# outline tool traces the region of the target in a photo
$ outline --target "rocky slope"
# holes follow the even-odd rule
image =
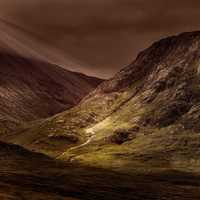
[[[121,71],[112,79],[104,82],[93,92],[83,100],[79,105],[72,109],[51,118],[34,123],[2,139],[16,143],[41,152],[67,160],[75,162],[80,162],[89,165],[126,171],[130,172],[139,170],[152,171],[160,169],[174,169],[182,171],[199,171],[200,162],[199,158],[200,134],[199,122],[200,112],[200,89],[199,85],[200,81],[199,69],[200,63],[200,32],[194,32],[190,33],[185,33],[165,39],[155,43],[149,48],[139,54],[137,58],[132,64]]]
[[[82,74],[71,72],[55,65],[33,59],[23,57],[13,54],[4,53],[3,49],[0,53],[0,120],[1,134],[4,129],[14,129],[16,124],[24,122],[48,117],[65,110],[75,105],[86,95],[94,89],[102,81],[99,79],[86,76]]]

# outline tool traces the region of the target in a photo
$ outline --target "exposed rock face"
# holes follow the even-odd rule
[[[199,57],[199,42],[200,32],[194,32],[190,33],[184,33],[180,35],[167,38],[155,43],[149,48],[140,53],[135,61],[127,67],[123,69],[114,77],[106,82],[105,82],[98,87],[97,91],[106,92],[118,91],[124,89],[122,88],[130,87],[130,85],[139,80],[147,78],[148,82],[154,84],[159,81],[165,81],[165,77],[167,80],[167,77],[172,78],[178,74],[180,75],[180,71],[184,72],[184,67],[190,66],[190,64],[195,62]]]
[[[92,104],[94,99],[100,99],[104,102],[106,110],[110,111],[112,108],[108,105],[118,101],[125,94],[126,96],[121,103],[114,107],[114,112],[118,110],[118,108],[137,98],[137,104],[147,108],[140,122],[146,125],[167,126],[173,123],[183,115],[189,111],[192,106],[199,102],[200,98],[199,77],[200,55],[200,32],[193,32],[191,33],[184,33],[180,35],[164,39],[155,43],[149,48],[140,53],[135,61],[127,67],[119,72],[116,76],[109,80],[104,82],[93,92],[84,99],[83,103]]]
[[[78,103],[81,99],[95,88],[101,81],[100,79],[86,76],[82,74],[71,72],[54,65],[36,60],[28,59],[15,55],[7,54],[0,52],[0,118],[1,128],[8,128],[12,129],[20,122],[24,122],[38,119],[48,117],[70,108]]]
[[[108,143],[109,142],[114,144],[118,144],[120,145],[128,141],[132,140],[134,140],[132,139],[136,137],[135,133],[129,130],[125,130],[121,129],[123,130],[117,130],[111,135],[107,138],[106,137]]]

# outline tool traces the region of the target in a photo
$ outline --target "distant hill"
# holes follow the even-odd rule
[[[77,104],[83,97],[96,88],[101,81],[100,79],[87,76],[82,74],[69,71],[55,65],[35,59],[27,58],[14,54],[5,53],[2,49],[0,52],[0,123],[1,131],[4,129],[11,129],[15,128],[16,124],[48,117],[70,108]]]

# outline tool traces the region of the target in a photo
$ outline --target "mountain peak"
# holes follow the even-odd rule
[[[165,62],[165,67],[168,67],[172,65],[181,65],[181,63],[191,62],[199,58],[200,38],[200,31],[196,31],[194,32],[187,32],[174,36],[162,39],[160,41],[153,43],[150,47],[143,51],[139,53],[137,57],[134,62],[133,62],[128,66],[123,69],[112,78],[106,82],[105,82],[98,87],[97,91],[102,92],[106,92],[122,90],[127,87],[135,81],[136,82],[139,80],[144,78],[146,74],[149,75],[153,69],[158,68],[160,63],[164,64]]]

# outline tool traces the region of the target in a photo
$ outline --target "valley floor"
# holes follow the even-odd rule
[[[156,173],[152,172],[147,174],[141,173],[133,167],[131,173],[126,171],[120,172],[116,172],[108,170],[82,166],[78,164],[70,164],[66,162],[58,161],[41,154],[28,151],[21,147],[0,142],[0,199],[3,200],[82,200],[119,200],[123,199],[130,200],[200,200],[200,175],[192,173],[172,170],[157,170]]]
[[[82,199],[91,200],[119,200],[123,199],[130,200],[200,200],[200,176],[194,174],[169,171],[146,175],[136,174],[129,175],[107,171],[100,169],[85,168],[59,164],[53,164],[48,161],[44,167],[45,162],[38,163],[38,167],[34,169],[28,165],[29,161],[25,163],[19,168],[14,168],[7,170],[0,169],[0,199],[3,200],[74,200]]]

